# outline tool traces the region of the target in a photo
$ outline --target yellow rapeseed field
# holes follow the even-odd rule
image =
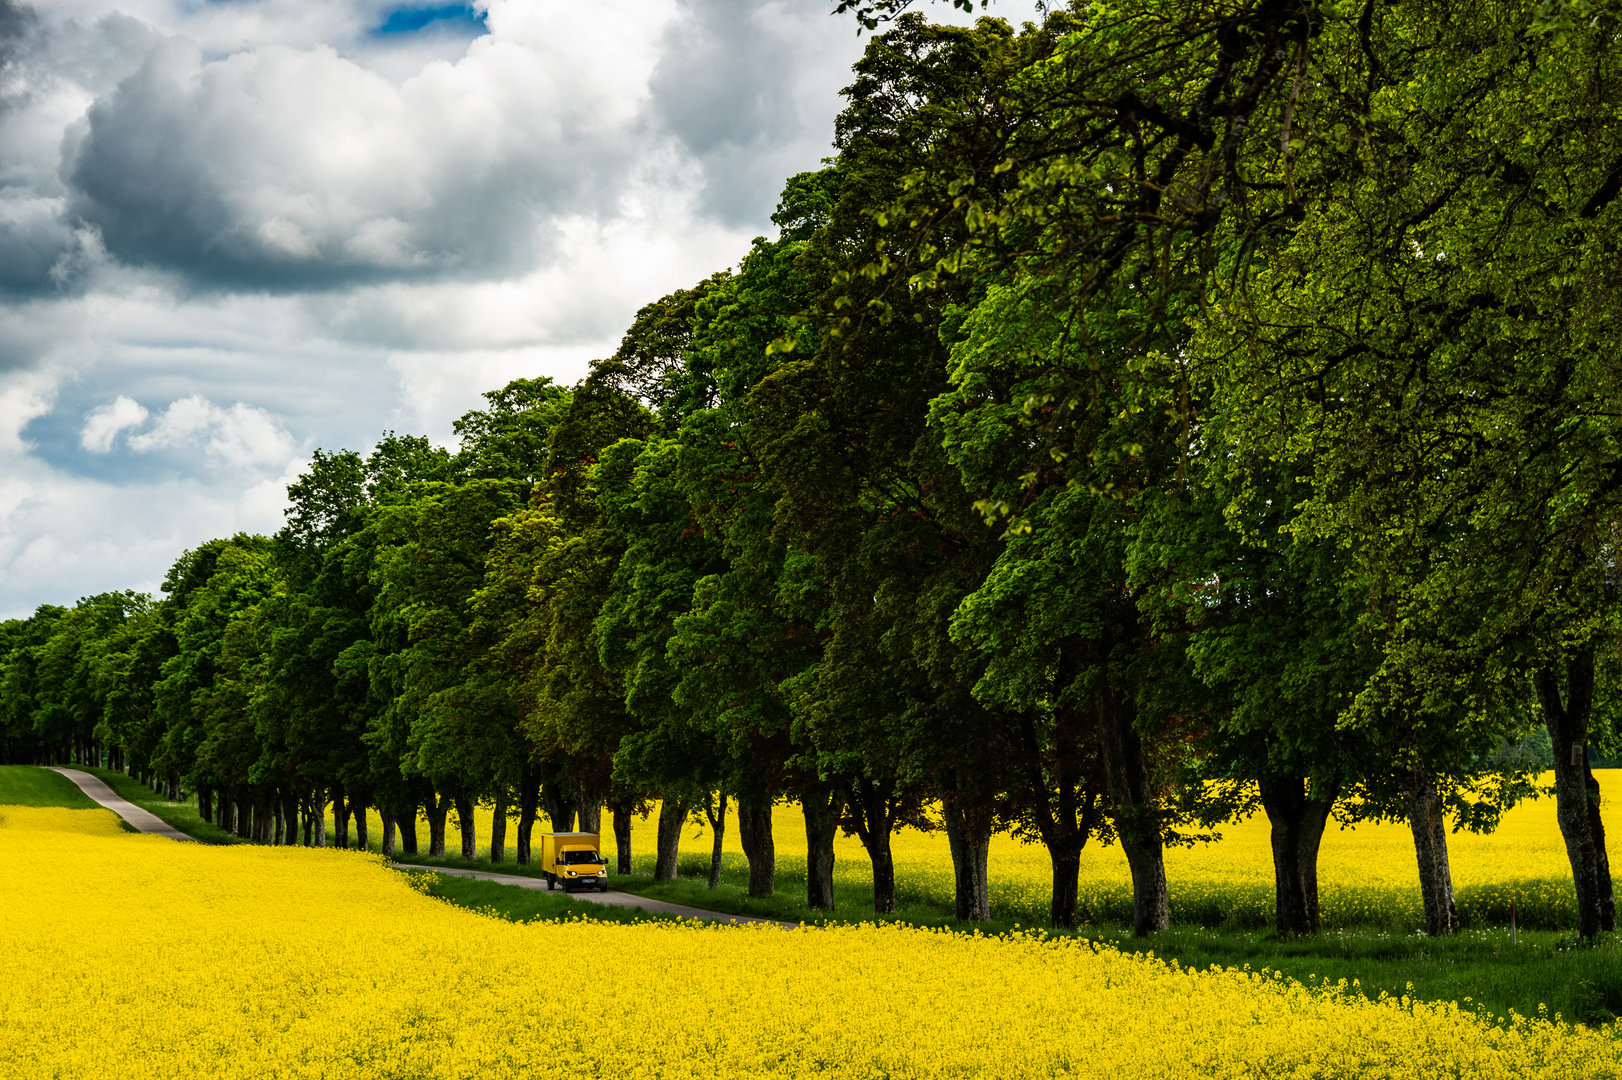
[[[1555,818],[1555,799],[1546,797],[1517,805],[1493,834],[1452,833],[1448,841],[1459,907],[1467,921],[1505,923],[1513,900],[1522,926],[1569,930],[1576,924],[1569,864]],[[1323,840],[1319,874],[1325,926],[1420,925],[1423,921],[1412,836],[1406,824],[1365,824],[1343,829],[1332,822]],[[1245,821],[1220,827],[1221,841],[1166,852],[1166,863],[1174,920],[1207,924],[1272,925],[1274,896],[1268,822],[1259,814]],[[1045,849],[1004,835],[993,837],[988,864],[994,913],[1036,924],[1047,922],[1052,870]],[[952,864],[944,834],[905,830],[896,835],[893,843],[899,894],[931,898],[949,907],[953,896]],[[1082,858],[1080,902],[1084,922],[1130,921],[1131,877],[1120,847],[1089,844]],[[779,863],[803,871],[805,848],[803,820],[796,805],[779,805],[773,819]],[[872,869],[858,840],[842,836],[836,844],[836,877],[850,883],[870,883]],[[683,872],[696,872],[711,848],[710,830],[689,826],[682,840]],[[633,829],[633,847],[651,863],[654,830],[652,818]],[[1622,838],[1622,799],[1602,802],[1608,835]],[[744,858],[734,827],[729,826],[723,849],[736,860]],[[1620,770],[1598,770],[1602,792],[1622,784]],[[605,845],[613,847],[605,816]],[[1544,787],[1553,783],[1551,772],[1539,780]]]
[[[247,846],[214,848],[124,834],[106,812],[0,807],[0,934],[0,1078],[144,1080],[268,1078],[489,1078],[562,1076],[677,1078],[1192,1077],[1605,1077],[1622,1075],[1619,1045],[1607,1034],[1526,1017],[1493,1024],[1450,1005],[1367,999],[1245,971],[1195,971],[1038,934],[988,938],[870,925],[822,929],[577,922],[516,924],[463,911],[423,895],[374,857],[352,852]]]
[[[1516,904],[1521,925],[1532,928],[1571,930],[1576,924],[1569,865],[1555,819],[1555,799],[1546,797],[1517,805],[1492,835],[1454,833],[1448,840],[1459,909],[1468,923],[1507,923],[1510,902]],[[1326,927],[1418,926],[1423,920],[1411,834],[1405,824],[1364,824],[1344,829],[1332,822],[1323,840],[1319,871],[1322,908]],[[1209,925],[1271,926],[1273,918],[1273,886],[1268,822],[1260,813],[1248,820],[1219,827],[1220,841],[1166,852],[1166,863],[1174,920]],[[994,914],[1040,925],[1048,920],[1051,870],[1045,848],[1004,835],[993,837],[988,868]],[[892,840],[899,894],[951,907],[954,887],[951,857],[944,833],[902,830]],[[1081,857],[1080,910],[1083,923],[1130,921],[1131,877],[1120,848],[1090,844]],[[784,803],[774,809],[774,836],[781,877],[803,882],[805,849],[803,820],[797,804]],[[836,842],[836,878],[843,884],[870,889],[871,865],[858,839],[841,836]],[[682,838],[682,873],[699,874],[707,867],[712,835],[706,825],[691,824]],[[655,817],[634,820],[633,847],[640,872],[652,871]],[[745,859],[731,814],[723,846],[728,863],[741,869]],[[1602,804],[1609,836],[1622,836],[1622,799]],[[489,807],[482,807],[476,820],[480,857],[488,857]],[[1603,791],[1622,781],[1621,770],[1596,770]],[[615,851],[607,813],[602,823],[605,852]],[[446,833],[451,852],[459,848],[454,813]],[[381,837],[374,813],[371,845],[377,851]],[[510,828],[506,858],[512,859],[515,834]],[[420,842],[427,844],[427,822],[418,825]],[[1549,772],[1538,781],[1545,787],[1553,783]]]

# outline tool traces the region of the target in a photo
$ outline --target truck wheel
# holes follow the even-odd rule
[[[545,875],[547,888],[550,891],[554,890],[556,885],[556,880],[552,874],[548,873]]]
[[[609,887],[608,882],[604,881],[599,884],[599,892],[605,893],[609,891]]]

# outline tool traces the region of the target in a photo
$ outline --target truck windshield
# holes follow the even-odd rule
[[[596,864],[602,861],[597,852],[589,850],[566,850],[560,854],[558,862],[565,864]]]

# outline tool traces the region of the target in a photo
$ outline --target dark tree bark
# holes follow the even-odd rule
[[[206,784],[198,787],[198,805],[199,817],[205,821],[214,821],[214,789]]]
[[[499,863],[505,861],[505,850],[508,819],[508,795],[505,787],[499,787],[495,794],[492,815],[490,862]]]
[[[1441,799],[1432,777],[1421,767],[1415,767],[1404,777],[1402,796],[1414,841],[1427,933],[1433,936],[1451,936],[1459,927],[1448,856],[1445,819]]]
[[[565,794],[560,784],[542,784],[542,797],[546,813],[551,825],[551,831],[557,833],[566,833],[575,831],[574,826],[576,807],[573,796]]]
[[[616,849],[616,873],[622,876],[629,876],[632,872],[632,832],[633,802],[627,799],[611,803],[610,809]]]
[[[802,798],[802,809],[805,822],[807,842],[807,904],[812,908],[829,911],[835,910],[834,883],[834,841],[846,798],[844,790],[836,786],[828,785],[814,789]]]
[[[215,823],[217,827],[229,833],[235,833],[235,821],[234,804],[231,791],[226,788],[221,788],[217,802]]]
[[[1339,792],[1339,783],[1321,785],[1315,792],[1308,778],[1299,776],[1265,778],[1259,781],[1261,800],[1271,825],[1271,842],[1275,875],[1275,912],[1277,933],[1281,936],[1316,934],[1321,927],[1316,871],[1319,849],[1330,811]]]
[[[654,880],[675,880],[678,872],[679,846],[682,828],[686,817],[687,807],[678,797],[666,796],[662,801],[657,827],[657,844]]]
[[[354,820],[354,844],[356,849],[362,851],[369,851],[368,799],[364,795],[358,796],[351,794],[350,805]]]
[[[722,854],[728,797],[722,790],[713,802],[707,796],[704,806],[705,814],[712,831],[712,851],[707,888],[713,890],[719,887],[722,863]]]
[[[874,886],[874,909],[876,913],[893,913],[895,909],[895,879],[891,841],[897,804],[896,784],[891,780],[875,781],[859,777],[852,786],[846,810],[846,820],[852,824],[870,859]]]
[[[516,856],[518,864],[525,865],[530,863],[532,856],[532,834],[537,815],[540,796],[540,785],[532,767],[526,763],[521,773],[519,794],[520,800],[520,811],[516,847]]]
[[[289,784],[282,787],[279,792],[281,800],[282,813],[285,824],[284,845],[295,846],[299,844],[299,799],[297,790],[293,785]]]
[[[1134,726],[1135,710],[1131,703],[1117,696],[1105,677],[1095,691],[1098,713],[1101,755],[1110,790],[1115,829],[1133,877],[1134,901],[1133,935],[1139,937],[1170,928],[1169,897],[1163,859],[1160,806],[1151,789],[1141,738]]]
[[[1553,749],[1558,822],[1572,867],[1581,936],[1592,938],[1598,932],[1616,930],[1616,912],[1600,810],[1600,791],[1588,762],[1588,727],[1592,712],[1595,683],[1593,649],[1584,649],[1567,661],[1564,696],[1557,670],[1548,667],[1537,671],[1533,680]]]
[[[1051,870],[1050,923],[1054,928],[1075,929],[1079,921],[1079,864],[1086,842],[1100,823],[1100,791],[1105,782],[1095,761],[1090,761],[1081,746],[1087,733],[1085,713],[1070,707],[1057,712],[1051,738],[1045,741],[1038,732],[1034,717],[1026,713],[1019,722],[1024,764],[1027,812],[1049,854]]]
[[[942,804],[942,815],[954,866],[955,888],[955,917],[960,921],[986,921],[990,920],[988,873],[988,859],[992,820],[989,811],[965,808],[956,800],[947,797]],[[1079,881],[1079,859],[1077,872]]]
[[[469,797],[464,795],[456,795],[454,803],[458,819],[461,845],[461,856],[465,859],[472,860],[476,853],[476,838],[473,800]]]
[[[413,803],[398,820],[398,824],[400,831],[400,848],[402,853],[414,855],[418,853],[417,806]]]
[[[594,797],[583,797],[579,803],[578,814],[578,831],[588,833],[601,835],[601,818],[602,804]]]
[[[312,790],[309,805],[307,811],[313,823],[314,831],[314,846],[323,848],[329,846],[329,839],[326,826],[325,797],[323,789],[318,787]]]
[[[382,823],[382,829],[381,854],[386,858],[392,859],[396,853],[397,821],[392,814],[380,808],[380,816]]]
[[[737,818],[740,841],[749,862],[749,876],[748,895],[752,897],[766,897],[775,893],[775,849],[772,828],[772,800],[764,798],[746,799],[740,795],[737,804]]]
[[[237,826],[236,835],[240,838],[250,841],[254,839],[253,828],[253,805],[251,793],[243,793],[247,796],[240,799],[237,804]]]
[[[349,808],[343,786],[335,782],[330,789],[330,797],[333,814],[333,846],[340,849],[349,847]]]
[[[272,820],[272,828],[271,843],[276,846],[281,846],[284,842],[284,837],[286,828],[282,812],[282,802],[277,791],[272,790],[268,796]]]
[[[425,815],[429,824],[429,857],[443,857],[446,849],[446,819],[450,810],[451,800],[450,796],[435,792],[428,795],[425,801]]]

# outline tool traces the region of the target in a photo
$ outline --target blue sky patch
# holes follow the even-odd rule
[[[412,33],[431,27],[436,30],[478,34],[486,33],[486,12],[476,10],[471,4],[455,4],[445,6],[400,8],[391,12],[382,24],[373,30],[373,34],[384,35]]]

